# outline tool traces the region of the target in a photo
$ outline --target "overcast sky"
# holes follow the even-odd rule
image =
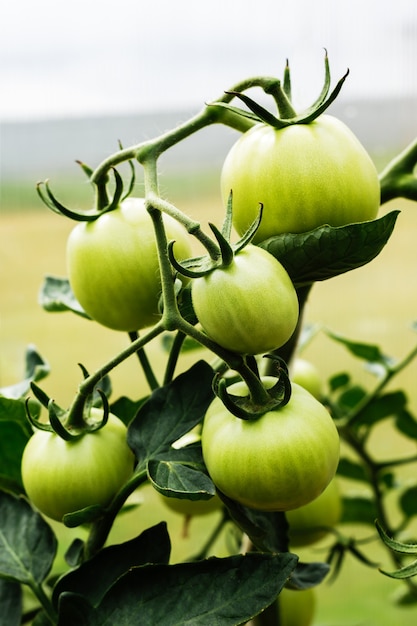
[[[301,105],[308,105],[320,90],[323,72],[323,48],[327,47],[334,81],[349,67],[350,75],[344,90],[345,97],[398,94],[417,96],[417,2],[413,0],[278,0],[72,0],[68,2],[53,0],[17,0],[0,3],[0,121],[142,111],[194,107],[212,99],[241,79],[254,75],[281,75],[287,56],[292,68],[294,95]]]

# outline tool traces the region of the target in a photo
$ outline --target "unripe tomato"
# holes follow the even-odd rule
[[[299,508],[288,511],[286,515],[289,526],[289,541],[291,547],[304,546],[314,543],[326,536],[330,529],[338,524],[341,518],[342,510],[342,502],[337,481],[335,477],[323,492],[315,499],[306,505]]]
[[[258,216],[260,202],[263,206],[262,221],[253,241],[257,243],[278,234],[288,232],[301,233],[325,224],[337,226],[374,219],[377,214],[380,202],[380,188],[377,170],[370,157],[356,137],[344,123],[330,115],[322,115],[309,124],[294,124],[279,130],[265,124],[258,124],[242,135],[229,152],[223,166],[221,178],[222,195],[226,204],[231,189],[233,193],[233,223],[238,233],[243,234]]]
[[[313,623],[316,607],[316,599],[314,589],[310,588],[302,590],[295,590],[283,588],[279,595],[277,602],[277,608],[279,615],[279,626],[309,626]]]
[[[121,486],[132,476],[134,465],[134,455],[126,443],[127,428],[116,416],[110,414],[107,424],[99,430],[85,434],[79,439],[67,441],[51,431],[37,430],[29,440],[24,450],[22,460],[22,479],[28,497],[41,512],[50,518],[61,521],[64,515],[91,505],[108,505]],[[91,418],[98,422],[102,420],[103,410],[91,408]]]
[[[152,220],[145,207],[144,200],[140,198],[128,198],[115,210],[104,214],[92,222],[81,222],[71,231],[67,245],[67,265],[70,284],[77,299],[89,316],[104,326],[121,331],[135,331],[155,324],[160,317],[158,304],[161,293],[161,283],[156,242]],[[164,215],[164,222],[168,240],[176,240],[175,253],[179,260],[190,257],[192,252],[188,235],[183,227],[170,216]]]
[[[290,377],[292,381],[300,385],[309,391],[316,399],[320,400],[323,395],[323,387],[321,375],[315,365],[309,361],[300,358],[296,358],[290,368]]]
[[[217,269],[200,278],[193,279],[191,290],[193,306],[197,317],[207,335],[224,348],[243,354],[258,354],[268,352],[283,345],[291,336],[297,324],[299,311],[298,299],[292,282],[282,265],[270,254],[264,250],[252,245],[247,245],[244,249],[237,253],[229,266]]]
[[[279,409],[268,412],[255,420],[243,420],[231,414],[225,407],[219,398],[215,398],[208,410],[203,422],[202,441],[203,457],[211,478],[220,491],[230,498],[248,507],[268,511],[286,511],[303,506],[320,495],[335,475],[339,457],[339,436],[334,423],[326,408],[301,386],[292,383],[292,394],[288,403]],[[229,394],[243,396],[248,394],[246,383],[238,382],[228,388]],[[272,377],[263,377],[262,382],[266,388],[274,386],[276,379]]]

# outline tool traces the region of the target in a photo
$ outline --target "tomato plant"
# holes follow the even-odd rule
[[[22,456],[22,477],[25,490],[33,504],[43,513],[53,519],[61,521],[65,514],[74,512],[91,505],[107,506],[115,494],[133,473],[134,457],[126,442],[127,428],[116,416],[110,414],[107,424],[95,432],[83,434],[79,439],[67,441],[54,432],[37,430],[28,441]],[[91,420],[98,422],[102,419],[103,410],[91,408]]]
[[[256,218],[261,202],[263,206],[262,221],[254,239],[256,243],[278,234],[288,232],[298,233],[308,231],[325,224],[337,226],[374,219],[378,212],[380,201],[380,189],[377,171],[370,157],[357,139],[344,123],[330,115],[323,115],[309,124],[296,124],[280,129],[264,124],[256,125],[240,137],[227,156],[223,166],[221,184],[224,201],[233,191],[233,210],[234,224],[238,232],[242,234]]]
[[[142,198],[128,198],[116,209],[100,216],[95,221],[79,223],[70,234],[67,245],[67,262],[70,284],[77,299],[88,314],[102,325],[121,331],[135,331],[153,325],[160,317],[158,304],[161,294],[161,283],[159,272],[158,254],[152,222]],[[185,229],[169,216],[164,216],[168,238],[176,240],[176,251],[179,258],[184,258],[191,255],[190,243]]]
[[[269,511],[287,511],[304,505],[320,495],[332,479],[336,471],[339,457],[339,438],[333,421],[326,409],[309,392],[293,383],[291,399],[286,405],[252,420],[242,420],[230,413],[219,399],[214,400],[205,417],[202,434],[203,457],[209,473],[217,488],[229,497],[251,508]],[[230,394],[241,396],[249,391],[244,383],[235,383],[228,390]],[[263,382],[266,387],[272,386],[275,381],[272,377],[264,377]]]
[[[342,511],[342,501],[337,480],[335,477],[329,484],[323,492],[314,500],[302,507],[287,512],[287,518],[289,525],[289,533],[290,545],[293,547],[312,544],[324,537],[332,528],[338,524],[341,519]]]
[[[417,606],[417,547],[402,541],[412,530],[417,510],[415,471],[417,426],[412,396],[392,384],[417,357],[417,344],[399,359],[377,345],[348,338],[321,325],[313,340],[326,337],[362,363],[370,378],[366,385],[348,370],[331,372],[323,398],[320,378],[296,358],[303,344],[305,306],[314,285],[372,262],[390,240],[399,211],[392,210],[375,220],[379,204],[401,196],[417,201],[417,142],[412,143],[377,176],[367,154],[341,122],[324,113],[339,93],[347,73],[329,95],[330,77],[326,54],[324,86],[317,101],[302,113],[293,109],[288,65],[282,81],[269,76],[244,79],[179,127],[113,154],[93,169],[80,162],[92,186],[94,210],[75,212],[57,200],[47,182],[37,184],[38,194],[50,209],[79,223],[68,238],[68,277],[47,277],[38,299],[47,312],[70,311],[129,334],[127,344],[93,370],[80,363],[82,378],[67,408],[61,408],[38,384],[51,370],[34,346],[28,346],[23,380],[0,390],[0,592],[3,622],[10,624],[117,624],[257,626],[306,626],[311,623],[313,587],[338,577],[347,556],[370,577],[385,575],[406,582],[399,603]],[[223,194],[228,195],[226,215],[219,228],[208,214],[210,231],[159,194],[159,157],[178,142],[217,122],[244,133],[227,158],[222,173]],[[187,514],[220,505],[222,513],[201,519],[201,529],[191,538],[192,554],[177,549],[169,526],[172,518],[139,493],[146,485]],[[113,373],[132,356],[141,373],[123,394]],[[326,547],[315,553],[312,563],[293,552],[326,533]],[[278,116],[247,97],[247,89],[259,88],[277,104]],[[67,383],[70,357],[65,334],[55,336],[62,349],[61,382]],[[376,443],[379,427],[402,446],[386,455]],[[144,199],[131,198],[137,166],[143,169]],[[86,360],[98,356],[85,324]],[[355,482],[355,490],[340,496],[336,488],[343,481]],[[203,251],[199,258],[190,255],[192,237]],[[337,292],[337,306],[350,307],[343,290]],[[248,106],[243,109],[230,104],[236,98]],[[374,618],[384,626],[385,610]],[[122,163],[131,177],[119,174]]]
[[[294,287],[286,271],[274,257],[260,248],[249,245],[235,255],[230,265],[216,269],[201,277],[194,279],[192,283],[192,302],[198,319],[206,333],[220,345],[232,351],[247,354],[257,354],[270,351],[280,347],[290,338],[296,327],[298,319],[298,301]]]

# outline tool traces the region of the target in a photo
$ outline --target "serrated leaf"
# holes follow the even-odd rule
[[[281,262],[296,285],[302,285],[329,279],[367,264],[379,254],[387,242],[394,228],[399,211],[393,211],[378,219],[367,222],[350,224],[339,227],[333,227],[325,225],[308,232],[299,234],[287,233],[274,237],[260,243],[259,246],[265,249]]]
[[[32,433],[29,423],[26,417],[25,406],[23,400],[17,400],[0,397],[0,487],[17,494],[24,494],[24,489],[21,476],[21,460],[24,449]]]
[[[142,406],[128,428],[128,442],[139,462],[138,471],[145,468],[150,459],[163,459],[168,451],[168,459],[171,446],[177,440],[192,429],[203,419],[204,415],[214,396],[212,389],[213,370],[205,361],[199,361],[186,372],[180,375],[169,384],[155,390]]]
[[[364,495],[350,496],[347,495],[342,497],[342,514],[341,523],[359,523],[368,524],[372,526],[374,525],[378,512],[374,502],[372,498]]]
[[[71,311],[87,319],[91,319],[76,299],[73,293],[68,279],[47,275],[39,291],[38,301],[40,305],[45,310],[49,312],[62,312]]]
[[[388,535],[378,520],[376,520],[375,525],[380,536],[383,541],[392,551],[403,554],[413,555],[417,555],[417,544],[408,544],[394,539]]]
[[[120,577],[132,568],[151,563],[158,563],[169,564],[171,546],[166,524],[163,522],[146,530],[137,537],[124,543],[107,547],[102,550],[92,558],[59,579],[54,588],[52,598],[54,604],[57,608],[61,594],[69,592],[82,595],[94,606],[99,604],[102,599],[116,581]]]
[[[4,626],[20,626],[22,614],[22,589],[20,584],[6,580],[0,579],[0,605],[1,609],[0,618],[0,624]]]
[[[9,493],[0,491],[0,577],[9,580],[29,584],[34,581],[39,584],[44,581],[50,570],[56,553],[57,543],[55,536],[51,528],[37,512],[33,510],[27,501],[22,498],[18,498]]]
[[[18,383],[7,387],[0,388],[0,395],[13,399],[18,399],[24,397],[27,393],[29,391],[31,382],[40,380],[46,377],[50,371],[50,366],[41,356],[37,350],[36,347],[31,344],[27,346],[25,357],[25,372],[24,379]]]
[[[237,626],[247,622],[274,601],[297,563],[297,556],[288,553],[276,555],[252,553],[220,559],[214,557],[208,560],[174,565],[153,565],[135,568],[117,580],[95,611],[84,598],[74,594],[63,594],[60,604],[58,626],[102,626],[109,623],[123,625],[140,624],[156,626]]]

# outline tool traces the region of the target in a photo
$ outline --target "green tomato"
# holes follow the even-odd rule
[[[291,125],[279,130],[264,124],[258,124],[242,135],[227,156],[222,169],[221,186],[224,203],[233,191],[233,222],[238,233],[243,234],[257,217],[260,202],[263,206],[262,221],[253,241],[257,243],[275,235],[287,232],[301,233],[325,224],[337,226],[374,219],[377,214],[380,202],[380,187],[377,171],[370,157],[353,133],[340,120],[328,115],[322,115],[311,123]]]
[[[292,547],[311,545],[326,536],[332,527],[336,526],[340,522],[342,511],[342,502],[337,481],[335,477],[327,487],[316,499],[304,506],[287,512],[286,516],[289,526],[289,542]]]
[[[310,588],[302,590],[295,590],[283,588],[278,597],[277,604],[277,609],[279,616],[279,622],[280,626],[312,626],[316,608],[316,599],[314,589]]]
[[[116,416],[110,414],[107,424],[99,430],[85,434],[79,439],[67,441],[51,431],[37,430],[28,441],[23,453],[21,470],[24,487],[30,500],[43,514],[55,520],[61,521],[64,515],[92,505],[107,506],[117,492],[133,473],[134,463],[134,455],[126,443],[127,428]],[[91,408],[91,420],[98,422],[102,420],[103,410]]]
[[[255,420],[243,420],[236,417],[227,410],[219,398],[214,399],[203,421],[202,442],[203,457],[209,474],[217,488],[230,498],[250,508],[268,511],[286,511],[300,507],[317,498],[327,486],[335,475],[339,457],[339,436],[333,421],[326,408],[301,386],[292,383],[292,394],[289,402],[284,407],[268,412]],[[230,386],[228,390],[231,395],[243,396],[248,394],[246,383],[240,382]],[[272,377],[262,377],[265,388],[274,386],[276,379]]]
[[[153,224],[142,198],[128,198],[115,210],[104,214],[92,222],[81,222],[71,231],[67,245],[67,265],[70,284],[77,299],[89,316],[104,326],[121,331],[135,331],[155,324],[160,318],[158,307],[161,290],[159,264]],[[178,222],[169,216],[163,215],[168,240],[176,240],[175,251],[176,257],[180,260],[191,256],[192,251],[186,231]]]
[[[296,358],[290,368],[290,377],[292,381],[300,385],[309,391],[316,399],[320,400],[323,395],[323,387],[321,375],[315,365],[308,361],[300,358]]]
[[[207,335],[222,347],[238,353],[247,354],[257,354],[269,352],[281,346],[290,338],[296,327],[299,313],[298,299],[292,282],[284,268],[270,253],[250,244],[236,254],[231,264],[224,268],[216,269],[202,277],[194,279],[191,286],[192,303],[197,317]]]

